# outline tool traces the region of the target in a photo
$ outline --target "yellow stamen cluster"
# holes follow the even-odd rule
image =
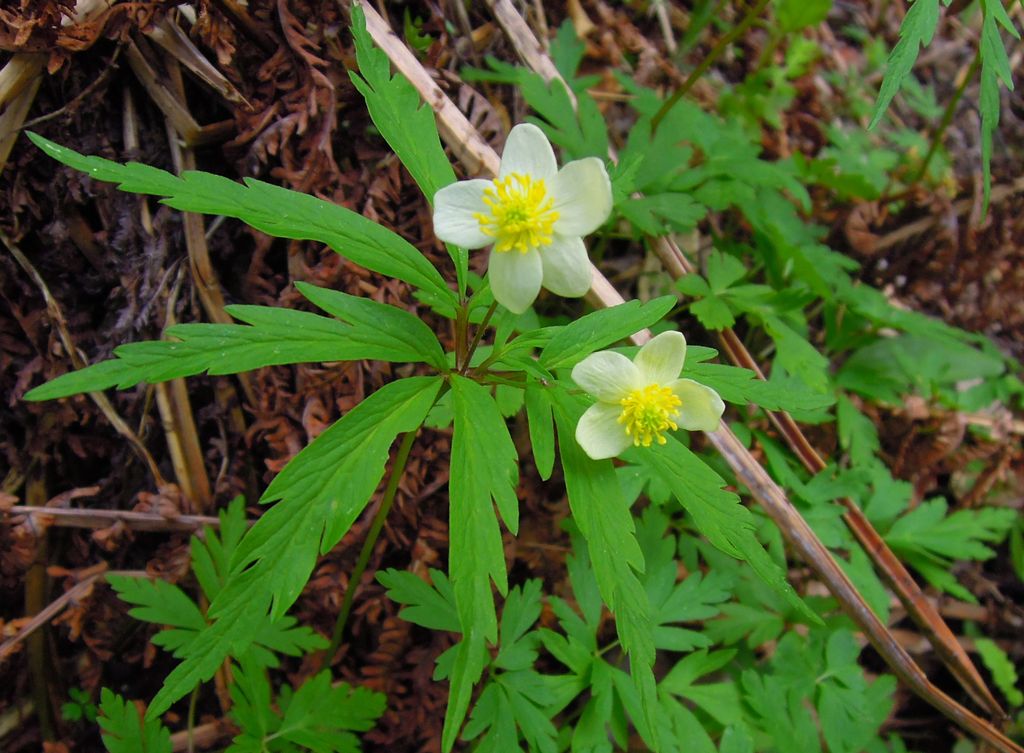
[[[662,432],[679,429],[674,420],[678,415],[681,401],[669,387],[663,387],[657,384],[651,384],[643,388],[635,390],[620,400],[623,410],[617,422],[625,425],[626,434],[633,438],[633,445],[649,447],[655,439],[662,445],[667,442]]]
[[[490,213],[474,213],[474,218],[478,220],[482,232],[496,239],[494,249],[500,253],[516,249],[521,253],[526,253],[532,248],[539,248],[551,244],[553,226],[560,214],[552,209],[555,200],[548,194],[545,180],[518,173],[513,173],[495,181],[484,191],[483,201],[490,208]]]

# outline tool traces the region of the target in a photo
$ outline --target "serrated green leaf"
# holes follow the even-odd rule
[[[626,456],[627,460],[646,466],[669,486],[679,502],[693,517],[698,528],[712,544],[728,555],[747,562],[758,576],[806,619],[813,623],[819,623],[821,619],[805,605],[786,580],[785,572],[774,562],[755,537],[752,517],[736,495],[723,489],[725,483],[713,470],[673,437],[667,437],[666,445],[632,450]]]
[[[463,638],[452,669],[450,698],[443,732],[442,747],[446,751],[451,749],[468,708],[473,685],[479,679],[485,664],[485,641],[497,641],[497,622],[490,585],[492,579],[502,594],[507,592],[506,568],[499,527],[493,510],[496,503],[507,526],[514,532],[518,525],[518,500],[514,492],[518,477],[517,456],[505,422],[487,389],[463,377],[451,376],[454,423],[450,482],[450,539],[449,566]]]
[[[29,138],[52,158],[102,181],[117,183],[121,190],[164,197],[161,202],[183,211],[227,216],[239,219],[259,230],[275,237],[322,242],[362,267],[386,276],[399,279],[421,289],[434,306],[454,317],[456,298],[434,266],[413,246],[396,234],[368,219],[341,206],[251,178],[241,184],[223,177],[202,172],[186,171],[179,177],[159,169],[133,162],[122,164],[94,156],[85,156],[29,132]]]
[[[382,478],[389,450],[397,435],[418,429],[442,385],[439,377],[412,377],[387,384],[350,411],[303,450],[277,476],[263,495],[263,501],[279,501],[245,534],[232,559],[232,576],[208,609],[215,622],[200,632],[185,649],[186,659],[170,673],[150,707],[150,713],[159,714],[202,681],[208,680],[228,655],[238,656],[250,643],[269,610],[273,619],[279,618],[300,594],[313,568],[318,553],[325,553],[337,543],[364,508]]]
[[[425,361],[440,369],[446,368],[443,350],[430,329],[413,315],[393,307],[300,283],[304,295],[333,314],[348,320],[349,324],[312,313],[273,307],[238,305],[226,306],[226,311],[246,325],[193,323],[171,326],[166,335],[176,339],[125,344],[114,350],[121,367],[112,367],[103,362],[61,376],[25,394],[27,400],[46,400],[113,387],[124,389],[141,382],[155,383],[202,373],[222,375],[253,370],[267,366],[313,362],[368,359],[395,362]]]
[[[439,570],[429,569],[433,585],[427,583],[413,573],[389,569],[377,573],[376,579],[388,589],[387,594],[388,598],[407,606],[398,613],[400,618],[433,630],[440,630],[459,633],[461,629],[455,602],[455,595],[447,576]]]
[[[179,656],[181,648],[193,639],[197,633],[206,627],[207,623],[202,613],[192,599],[176,586],[162,580],[119,575],[107,575],[107,581],[116,592],[121,600],[134,606],[128,612],[135,619],[171,627],[155,635],[153,642]]]
[[[939,11],[939,0],[914,0],[900,27],[900,39],[890,53],[885,73],[869,128],[872,129],[876,126],[914,64],[920,47],[930,44],[938,23]]]
[[[993,680],[1002,692],[1011,706],[1018,707],[1024,704],[1024,695],[1018,687],[1018,675],[1014,664],[1003,649],[990,639],[984,638],[974,638],[974,645],[983,662],[992,674]]]
[[[643,709],[643,717],[637,721],[646,740],[659,729],[654,719],[659,710],[652,667],[655,658],[654,629],[648,595],[636,575],[644,569],[644,560],[635,536],[633,519],[619,486],[611,461],[596,461],[586,456],[575,439],[575,427],[582,410],[579,401],[562,391],[553,392],[559,446],[566,483],[566,490],[574,520],[586,541],[601,595],[615,616],[617,632],[623,647],[631,658],[630,669]]]
[[[353,6],[351,17],[351,29],[355,44],[359,73],[349,72],[350,79],[363,97],[374,125],[416,182],[431,205],[438,190],[456,181],[455,173],[442,147],[433,110],[422,103],[417,91],[402,74],[391,76],[389,59],[374,43],[366,29],[365,14],[359,6]],[[454,263],[460,291],[465,293],[468,268],[468,253],[466,249],[449,244],[445,244]]]
[[[816,25],[824,21],[832,7],[832,0],[776,0],[776,12],[779,23],[784,32],[795,32],[810,26]]]
[[[207,599],[211,601],[216,597],[229,575],[231,559],[237,546],[247,529],[245,502],[242,495],[234,498],[226,509],[221,510],[219,514],[220,524],[217,530],[210,526],[204,527],[204,537],[193,536],[190,542],[192,568]]]
[[[297,281],[296,286],[303,295],[315,305],[354,327],[348,334],[349,339],[367,345],[371,343],[383,352],[385,356],[375,355],[367,359],[393,361],[423,361],[443,371],[447,368],[445,353],[432,329],[420,318],[407,311],[371,300]]]
[[[107,688],[103,688],[101,692],[100,716],[98,718],[103,743],[109,753],[171,753],[172,749],[169,730],[157,719],[143,718],[135,706]]]
[[[635,300],[609,308],[598,310],[573,321],[555,334],[540,355],[540,363],[548,369],[565,368],[572,366],[593,352],[630,336],[658,322],[671,310],[675,303],[674,296],[664,296],[645,303]]]

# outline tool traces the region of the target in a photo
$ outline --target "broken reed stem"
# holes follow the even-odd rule
[[[218,527],[220,522],[218,517],[194,515],[183,515],[175,517],[166,517],[156,513],[100,509],[72,508],[62,508],[28,505],[16,505],[0,513],[4,516],[9,515],[13,517],[25,516],[44,519],[47,525],[58,527],[97,529],[106,528],[119,523],[132,530],[150,532],[184,532],[197,531],[206,526]]]
[[[324,655],[321,667],[329,667],[341,644],[345,628],[356,594],[372,553],[394,501],[400,480],[404,473],[411,449],[417,434],[416,430],[405,433],[395,456],[391,471],[381,502],[375,514],[354,568],[351,574],[332,634],[331,641]]]
[[[957,724],[1006,753],[1024,753],[1024,749],[1009,739],[991,724],[974,714],[934,686],[920,668],[880,621],[780,488],[729,429],[724,425],[716,432],[706,434],[712,444],[787,536],[795,550],[815,571],[847,612],[864,631],[869,640],[897,676],[917,694]],[[367,0],[354,0],[363,10],[367,20],[367,28],[376,43],[389,57],[393,65],[409,79],[424,100],[434,109],[442,136],[456,155],[472,152],[476,162],[463,163],[469,173],[475,172],[475,163],[494,167],[486,172],[496,174],[500,160],[442,91]],[[602,307],[611,307],[626,302],[607,279],[592,264],[593,284],[587,299]],[[630,338],[638,345],[650,339],[650,332],[642,331]],[[466,134],[468,143],[451,143],[454,134]],[[758,7],[766,6],[766,0],[761,0]],[[494,0],[495,4],[508,0]]]

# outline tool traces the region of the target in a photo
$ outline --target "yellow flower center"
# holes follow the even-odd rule
[[[681,401],[669,387],[663,387],[657,384],[651,384],[643,388],[635,390],[620,400],[623,410],[617,422],[625,425],[626,434],[632,437],[634,446],[649,447],[656,438],[659,445],[667,443],[663,433],[669,429],[674,430],[679,428],[673,419],[678,416]]]
[[[479,221],[481,232],[496,239],[494,249],[500,253],[515,249],[522,253],[548,245],[552,242],[552,230],[554,222],[559,218],[559,213],[552,209],[555,200],[548,194],[545,180],[518,173],[512,173],[501,179],[497,179],[484,191],[483,201],[489,207],[490,213],[475,213],[473,217]]]

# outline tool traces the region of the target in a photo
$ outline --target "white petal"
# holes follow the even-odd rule
[[[616,404],[630,392],[643,387],[640,371],[627,357],[612,351],[600,351],[590,355],[574,367],[572,373],[572,380],[587,392],[603,402]]]
[[[668,385],[682,402],[676,421],[681,428],[691,431],[717,431],[725,407],[723,401],[716,391],[709,387],[690,379],[679,379]]]
[[[545,135],[537,126],[527,123],[514,126],[508,135],[502,156],[498,177],[502,178],[512,173],[518,173],[545,180],[550,180],[556,175],[557,167],[555,156],[550,143]]]
[[[592,233],[608,219],[612,205],[611,184],[603,161],[594,156],[569,163],[562,167],[551,183],[550,191],[555,200],[553,208],[560,214],[553,227],[558,234],[583,236]]]
[[[479,221],[474,215],[479,213],[490,215],[490,209],[483,202],[483,191],[494,184],[489,180],[475,179],[451,184],[437,191],[434,197],[433,223],[436,237],[443,241],[471,249],[480,248],[494,242],[493,238],[483,233]]]
[[[532,249],[525,253],[514,250],[503,252],[491,250],[488,266],[488,275],[492,292],[496,301],[515,314],[521,314],[531,306],[539,292],[543,275],[540,255],[537,250]]]
[[[586,454],[596,461],[617,456],[632,445],[632,439],[625,431],[624,425],[618,423],[618,418],[621,414],[620,406],[604,403],[597,403],[589,408],[581,417],[576,429],[576,439]]]
[[[659,334],[642,346],[635,359],[635,363],[640,370],[645,384],[657,383],[664,386],[677,379],[684,365],[686,350],[686,344],[685,337],[678,331],[668,331]]]
[[[555,236],[550,244],[539,249],[543,268],[543,286],[557,295],[568,297],[581,297],[590,289],[592,278],[592,269],[584,242],[578,237],[567,238]]]

